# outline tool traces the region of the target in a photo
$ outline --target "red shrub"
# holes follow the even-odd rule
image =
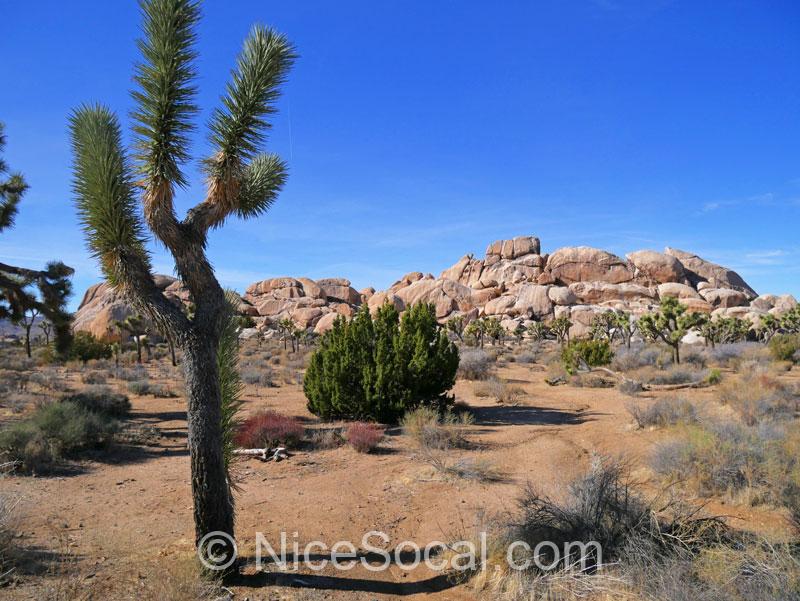
[[[296,445],[302,438],[304,434],[304,428],[297,419],[279,414],[273,411],[262,411],[246,419],[239,427],[234,441],[237,446],[245,448],[269,448],[282,444],[288,446]]]
[[[376,448],[384,436],[384,429],[376,424],[361,422],[355,422],[348,426],[345,434],[345,438],[349,444],[359,452],[368,453]]]

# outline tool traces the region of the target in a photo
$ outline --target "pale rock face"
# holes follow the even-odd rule
[[[759,296],[751,301],[750,305],[763,311],[768,311],[773,308],[778,300],[778,296],[771,294],[764,294]]]
[[[573,291],[569,287],[555,286],[551,286],[548,291],[548,295],[551,301],[556,305],[564,306],[578,304],[579,302],[577,297]]]
[[[106,282],[89,287],[86,292],[74,316],[73,325],[74,331],[87,331],[97,337],[112,340],[117,340],[121,337],[115,325],[115,321],[121,321],[136,313],[120,294]],[[156,285],[168,299],[177,304],[188,301],[190,297],[189,293],[175,278],[164,275],[154,275],[154,281]],[[153,332],[158,331],[154,324],[148,324]]]
[[[396,310],[400,312],[405,310],[405,304],[401,298],[395,294],[390,292],[380,291],[382,292],[376,292],[368,301],[368,307],[371,314],[374,315],[383,304],[388,301],[394,306]]]
[[[503,259],[512,260],[530,254],[540,254],[540,242],[538,238],[527,236],[522,236],[509,240],[499,240],[489,245],[486,252],[486,256],[499,256]]]
[[[669,247],[665,249],[665,254],[670,255],[678,259],[686,271],[689,282],[695,285],[702,281],[707,281],[715,288],[724,288],[736,290],[743,293],[748,300],[757,297],[757,293],[734,271],[705,260],[694,254]]]
[[[335,319],[340,315],[336,312],[332,312],[324,315],[318,320],[314,328],[314,332],[319,335],[323,334],[331,329],[332,329]]]
[[[688,285],[679,283],[664,283],[657,286],[658,298],[673,297],[680,300],[687,299],[701,299],[700,294],[695,289]]]
[[[314,326],[319,319],[323,316],[323,310],[318,307],[310,307],[306,308],[295,308],[291,313],[291,319],[293,320],[297,327],[304,329]]]
[[[583,337],[587,336],[591,333],[593,319],[598,315],[608,310],[606,307],[595,306],[591,305],[577,305],[572,307],[569,317],[573,324],[570,330],[570,337]]]
[[[635,268],[635,278],[649,283],[662,284],[672,282],[685,282],[686,275],[682,264],[676,257],[650,250],[641,250],[625,255]]]
[[[710,314],[714,308],[710,303],[702,299],[687,298],[680,301],[685,305],[686,305],[689,312],[694,312]]]
[[[591,282],[577,282],[569,285],[569,288],[579,301],[585,304],[598,304],[602,302],[654,300],[655,294],[651,289],[638,285],[629,283],[619,284],[615,284],[599,281]]]
[[[733,289],[718,288],[716,289],[704,289],[699,293],[705,300],[715,307],[721,307],[725,308],[734,307],[739,307],[747,304],[747,298],[745,294]]]
[[[792,295],[786,294],[778,296],[778,297],[775,303],[774,310],[780,315],[781,315],[793,309],[798,306],[798,302]]]
[[[297,278],[301,285],[303,290],[304,296],[323,300],[327,300],[327,296],[320,285],[308,278],[304,278]]]
[[[517,292],[517,299],[514,305],[514,310],[517,314],[529,317],[543,318],[551,316],[553,311],[553,304],[548,294],[549,287],[536,284],[523,284]]]
[[[483,313],[490,316],[506,314],[514,307],[517,301],[516,297],[512,295],[508,295],[506,296],[501,296],[486,303],[483,309]]]
[[[547,269],[556,281],[564,285],[568,285],[576,282],[599,281],[617,284],[630,281],[634,279],[633,269],[624,261],[615,255],[599,249],[588,247],[566,247],[558,250],[551,254],[547,263]]]
[[[353,304],[358,304],[362,301],[359,294],[355,289],[351,287],[349,280],[342,278],[328,278],[319,280],[316,283],[321,289],[328,299]]]

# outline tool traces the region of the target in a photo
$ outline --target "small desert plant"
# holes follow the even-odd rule
[[[523,351],[515,356],[515,362],[523,364],[531,364],[536,362],[537,355],[535,352],[527,351]]]
[[[47,370],[45,371],[35,373],[30,376],[30,381],[47,390],[58,392],[62,392],[68,390],[68,382],[56,371]]]
[[[620,348],[616,350],[614,357],[612,361],[611,368],[616,371],[627,372],[633,371],[643,367],[662,367],[672,361],[670,356],[664,352],[662,348],[640,344],[629,348]]]
[[[696,406],[682,397],[668,397],[659,399],[654,402],[632,402],[627,404],[626,408],[640,428],[653,427],[665,427],[683,423],[687,424],[696,423],[698,418]]]
[[[800,351],[800,334],[777,334],[769,341],[769,348],[775,360],[782,361],[789,361],[798,362],[798,351]]]
[[[253,368],[246,364],[241,373],[241,378],[244,383],[267,388],[275,386],[273,369],[270,366],[264,365],[257,369]]]
[[[12,424],[0,432],[0,454],[4,454],[10,461],[19,461],[24,469],[34,471],[51,465],[73,455],[78,451],[99,446],[108,443],[118,428],[118,423],[107,415],[91,411],[71,401],[40,406],[29,418]]]
[[[670,385],[685,384],[703,381],[707,376],[707,372],[703,370],[696,370],[679,365],[671,365],[665,369],[659,370],[648,368],[643,368],[635,372],[636,378],[654,385]]]
[[[115,370],[114,375],[117,379],[130,382],[131,381],[146,380],[148,377],[148,372],[143,366],[137,366],[133,368],[122,368]]]
[[[74,337],[68,353],[69,358],[83,362],[84,364],[93,359],[107,359],[111,358],[113,353],[111,345],[97,338],[88,332],[81,331],[76,333]]]
[[[401,422],[404,433],[410,436],[420,448],[443,450],[450,448],[462,448],[467,446],[467,442],[463,436],[463,427],[472,423],[473,419],[471,413],[463,412],[458,414],[448,410],[441,416],[437,410],[426,407],[420,407],[405,414]]]
[[[626,378],[620,381],[618,385],[619,391],[627,395],[632,396],[636,396],[640,392],[644,390],[642,383],[640,381]]]
[[[361,453],[369,453],[376,449],[384,436],[384,428],[374,423],[359,422],[355,422],[348,425],[345,431],[344,438],[355,450]]]
[[[774,377],[764,372],[754,371],[746,375],[730,378],[721,384],[717,392],[717,397],[719,401],[732,407],[747,425],[754,425],[763,419],[788,419],[793,417],[800,408],[800,394]]]
[[[509,404],[517,404],[525,394],[524,389],[519,386],[510,384],[507,380],[500,378],[492,378],[488,380],[477,384],[476,383],[474,391],[476,396],[481,397],[490,397],[495,399],[498,403]]]
[[[494,359],[485,351],[481,349],[467,349],[462,352],[459,360],[458,377],[468,380],[483,380],[488,379]]]
[[[425,456],[426,461],[439,473],[447,479],[461,479],[488,483],[505,481],[505,475],[490,462],[484,459],[464,458],[450,460],[441,452],[427,452]]]
[[[107,374],[101,371],[97,370],[91,370],[81,375],[81,380],[84,384],[95,385],[101,385],[106,384],[107,380]]]
[[[103,413],[109,416],[121,418],[127,416],[131,408],[131,404],[127,396],[119,393],[116,393],[105,387],[92,388],[73,394],[62,397],[61,402],[73,403],[90,411]]]
[[[340,428],[323,428],[310,431],[309,442],[313,448],[321,450],[332,449],[340,447],[344,443],[344,438]]]
[[[573,340],[565,345],[562,350],[561,357],[565,370],[570,374],[574,374],[581,369],[599,366],[609,365],[613,358],[613,354],[610,343],[606,340]]]
[[[19,556],[19,551],[16,541],[17,536],[16,511],[19,499],[14,497],[7,493],[2,493],[0,496],[0,587],[3,587],[7,582],[7,577],[13,573],[14,569],[14,565]],[[0,474],[0,478],[4,477]]]
[[[168,398],[177,396],[169,387],[164,384],[152,382],[148,380],[141,380],[137,381],[132,381],[128,383],[128,391],[139,396],[146,396],[148,395],[163,398]]]
[[[282,415],[276,412],[267,410],[258,413],[242,421],[238,428],[234,441],[237,446],[247,448],[271,448],[279,445],[296,446],[302,439],[305,431],[301,423],[295,418]]]

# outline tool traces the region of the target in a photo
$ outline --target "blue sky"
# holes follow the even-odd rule
[[[217,102],[243,38],[254,21],[272,25],[291,37],[301,56],[289,79],[268,145],[290,162],[290,181],[270,214],[251,222],[233,221],[211,236],[210,253],[222,282],[241,290],[252,281],[278,275],[351,278],[355,286],[385,287],[410,270],[438,272],[469,251],[481,255],[489,241],[521,235],[538,235],[546,252],[565,245],[593,245],[620,253],[674,245],[735,268],[759,291],[800,293],[800,10],[798,2],[571,0],[546,2],[398,1],[213,1],[205,3],[199,43],[199,102],[202,108],[194,149],[198,159],[207,151],[205,123]],[[55,257],[76,267],[74,307],[85,288],[100,277],[85,249],[72,204],[67,114],[83,101],[105,101],[128,123],[132,69],[139,19],[134,2],[42,1],[28,3],[0,0],[1,120],[7,124],[6,161],[26,175],[30,185],[16,228],[0,237],[0,260],[35,266]],[[198,183],[180,194],[178,206],[183,211],[203,195]],[[172,269],[168,255],[154,245],[155,263],[161,273]],[[187,169],[199,184],[196,162]]]

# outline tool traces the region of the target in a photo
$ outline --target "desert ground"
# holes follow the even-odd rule
[[[258,369],[270,376],[245,387],[243,417],[268,409],[295,418],[307,429],[303,441],[290,449],[291,457],[277,463],[244,458],[236,462],[237,534],[240,556],[253,563],[256,531],[276,546],[283,530],[300,542],[360,541],[364,533],[374,529],[390,535],[390,547],[408,539],[423,545],[433,540],[450,541],[473,537],[487,516],[513,515],[522,488],[529,484],[558,500],[566,494],[566,484],[587,470],[596,456],[624,458],[638,490],[657,496],[666,482],[650,468],[650,457],[656,445],[680,435],[681,425],[638,427],[629,410],[633,403],[645,406],[681,395],[709,419],[735,418],[735,409],[720,402],[720,388],[758,366],[774,381],[796,394],[800,387],[799,369],[769,361],[761,350],[740,344],[734,360],[720,365],[721,383],[707,387],[625,394],[595,375],[567,378],[567,385],[552,386],[544,381],[558,371],[556,342],[486,346],[490,369],[482,381],[459,378],[453,392],[458,406],[468,407],[473,419],[458,428],[467,445],[435,452],[449,466],[463,459],[492,473],[462,477],[436,467],[431,454],[400,427],[388,427],[379,448],[363,454],[344,444],[314,444],[324,438],[318,432],[342,428],[345,424],[323,422],[307,411],[301,377],[308,351],[285,352],[279,342],[248,342],[241,350],[242,371]],[[472,584],[450,579],[423,566],[407,572],[394,566],[380,573],[365,569],[283,572],[269,565],[262,574],[247,566],[223,590],[197,583],[195,568],[188,454],[186,446],[186,409],[179,368],[171,367],[168,357],[115,368],[112,361],[29,367],[20,348],[4,348],[5,375],[21,364],[47,378],[30,377],[24,393],[4,395],[0,416],[3,427],[23,417],[44,399],[87,388],[85,381],[105,381],[105,386],[129,395],[132,407],[121,437],[105,448],[87,451],[46,474],[7,473],[0,480],[3,498],[14,500],[15,543],[24,555],[0,590],[2,599],[251,599],[391,599],[398,598],[473,599],[480,595]],[[753,503],[746,490],[733,494],[702,495],[679,484],[684,495],[710,515],[722,516],[731,528],[753,532],[772,541],[785,541],[791,535],[786,510],[772,503]],[[131,394],[129,380],[149,380],[158,396]],[[710,358],[686,369],[705,370],[714,362]]]

